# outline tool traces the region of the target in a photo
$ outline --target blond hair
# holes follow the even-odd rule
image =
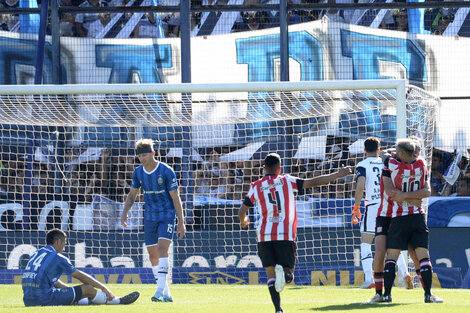
[[[141,138],[143,139],[138,140],[136,143],[135,147],[137,148],[143,146],[149,146],[153,147],[153,140],[151,139],[145,139]]]

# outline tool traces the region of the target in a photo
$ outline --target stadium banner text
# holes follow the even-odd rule
[[[223,281],[234,283],[240,279],[246,283],[255,281],[254,275],[258,275],[258,281],[263,282],[264,270],[257,254],[246,254],[242,249],[232,249],[229,241],[236,240],[242,242],[247,251],[256,251],[255,230],[233,234],[233,238],[214,235],[215,231],[189,231],[184,239],[175,241],[173,249],[173,273],[172,278],[174,283],[189,283],[193,280],[199,282]],[[99,275],[105,275],[114,282],[153,282],[148,256],[145,246],[132,246],[131,242],[143,242],[143,233],[136,230],[123,232],[96,233],[76,231],[69,231],[68,244],[64,253],[76,267],[83,268]],[[470,228],[430,228],[430,250],[431,258],[441,286],[452,288],[460,287],[463,276],[469,271],[470,255]],[[363,279],[361,275],[359,255],[351,256],[338,254],[335,263],[329,266],[314,266],[322,261],[322,255],[308,255],[301,251],[313,249],[319,237],[327,235],[321,229],[299,228],[298,236],[304,244],[309,245],[309,249],[298,249],[296,283],[309,285],[318,280],[320,284],[356,284]],[[24,268],[30,255],[45,244],[43,232],[1,231],[0,239],[0,283],[13,283]],[[359,230],[337,228],[337,238],[343,240],[349,245],[359,246]],[[195,255],[185,250],[185,246],[195,242],[206,242],[207,249],[202,253]],[[95,247],[94,241],[109,242],[106,247]],[[193,274],[192,273],[206,272],[215,274]],[[458,246],[451,246],[452,242],[458,242]],[[226,273],[233,276],[232,278],[220,273]],[[255,271],[259,274],[248,274]],[[239,275],[237,271],[244,273]]]

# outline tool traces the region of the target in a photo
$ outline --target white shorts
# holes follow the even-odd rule
[[[380,206],[380,203],[372,203],[368,205],[367,205],[361,221],[360,230],[361,233],[370,233],[375,234],[376,219],[377,217],[378,210]]]

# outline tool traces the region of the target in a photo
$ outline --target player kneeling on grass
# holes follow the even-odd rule
[[[267,273],[267,282],[272,301],[277,313],[283,312],[279,293],[283,290],[285,283],[292,283],[295,261],[295,243],[297,220],[295,196],[295,192],[301,192],[305,189],[329,183],[337,178],[343,177],[352,173],[351,167],[342,167],[336,172],[306,180],[288,175],[280,175],[281,169],[281,159],[278,154],[272,153],[264,159],[264,177],[252,183],[238,214],[240,221],[241,228],[247,227],[249,223],[247,215],[249,208],[255,206],[260,216],[257,225],[258,254]]]
[[[137,291],[120,298],[116,298],[110,290],[104,285],[89,275],[77,269],[73,266],[68,258],[61,254],[64,250],[66,244],[67,236],[64,231],[57,229],[53,229],[48,232],[46,238],[47,245],[33,254],[29,260],[22,278],[22,286],[24,295],[23,299],[25,306],[50,306],[84,304],[130,304],[136,301],[140,295]],[[69,274],[83,283],[81,286],[69,287],[58,279],[64,274]]]

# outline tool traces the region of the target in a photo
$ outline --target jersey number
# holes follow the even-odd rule
[[[270,204],[276,205],[278,214],[281,214],[282,210],[280,198],[279,192],[277,191],[275,191],[274,194],[275,194],[275,198],[273,200],[273,196],[271,192],[268,193],[268,200]]]
[[[38,257],[36,252],[28,263],[25,269],[29,271],[31,268],[32,265],[34,268],[33,272],[37,272],[38,268],[40,267],[43,260],[47,253],[45,252],[40,255]]]
[[[377,172],[377,179],[378,180],[374,181],[374,183],[376,186],[380,186],[381,175],[380,170],[378,167],[373,167],[373,172]]]
[[[414,181],[409,184],[408,182],[403,182],[402,185],[402,191],[405,192],[410,192],[421,189],[420,188],[420,182],[418,181]]]

